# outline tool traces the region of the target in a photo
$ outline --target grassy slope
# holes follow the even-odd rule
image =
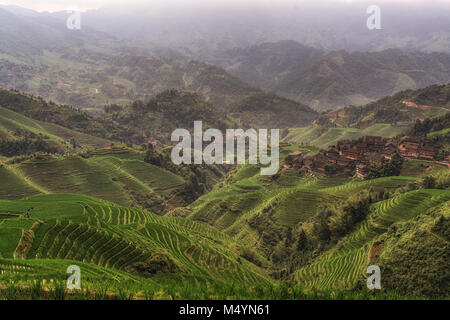
[[[425,161],[407,163],[405,167],[405,173],[411,173],[411,176],[405,176],[382,178],[362,182],[348,178],[328,178],[317,175],[306,175],[300,176],[297,172],[289,170],[282,171],[279,178],[274,182],[267,177],[259,175],[259,169],[253,166],[247,165],[240,168],[230,181],[221,188],[213,191],[201,197],[187,208],[183,213],[193,219],[212,224],[230,234],[254,243],[257,241],[253,232],[246,222],[249,218],[261,212],[272,205],[276,206],[275,216],[279,224],[291,226],[306,220],[315,215],[318,205],[325,202],[330,203],[341,200],[358,191],[369,187],[395,189],[417,179],[417,174],[422,166],[426,167],[430,164]],[[443,166],[436,165],[426,173],[440,174],[446,170]],[[282,150],[281,160],[287,153],[291,150]]]
[[[4,164],[0,169],[0,174],[3,178],[0,183],[1,187],[0,195],[1,199],[19,199],[25,196],[40,193],[76,193],[90,195],[105,199],[121,205],[132,205],[133,201],[130,197],[131,191],[143,194],[150,194],[161,195],[169,189],[182,186],[185,182],[181,177],[159,167],[143,162],[144,154],[127,149],[117,149],[92,151],[92,156],[86,159],[77,155],[69,156],[49,156],[30,159],[16,164]]]
[[[351,106],[334,111],[328,112],[324,116],[340,127],[357,127],[364,128],[377,123],[395,123],[406,122],[413,123],[417,119],[422,119],[435,117],[443,115],[450,110],[450,84],[440,86],[434,85],[418,90],[406,90],[365,105],[359,106]],[[414,108],[414,103],[418,106]],[[406,102],[410,103],[410,105],[404,103]]]
[[[65,279],[65,268],[72,263],[81,264],[82,268],[88,270],[87,285],[96,290],[106,285],[119,292],[125,285],[133,292],[152,292],[154,298],[155,291],[172,292],[171,296],[183,293],[185,287],[197,294],[204,291],[212,295],[222,290],[221,281],[247,286],[265,284],[264,272],[244,259],[238,259],[241,245],[258,247],[258,234],[248,225],[247,220],[271,207],[275,208],[274,219],[280,225],[291,226],[315,216],[319,204],[343,200],[355,193],[368,187],[393,189],[419,179],[414,177],[427,162],[420,161],[405,165],[404,172],[413,176],[388,177],[362,182],[344,178],[331,179],[318,176],[300,176],[294,171],[284,170],[276,182],[271,182],[266,178],[259,175],[259,169],[254,166],[242,166],[223,187],[206,194],[186,209],[174,210],[174,214],[182,212],[191,219],[176,217],[160,217],[144,211],[119,206],[106,201],[79,195],[41,195],[29,197],[19,201],[0,201],[0,236],[5,239],[0,246],[1,255],[0,266],[3,281],[10,279],[26,282],[37,274],[46,279]],[[369,256],[373,243],[383,236],[392,224],[408,221],[450,201],[449,190],[420,190],[407,193],[373,205],[371,214],[350,234],[330,250],[321,254],[313,263],[297,271],[295,277],[302,289],[310,290],[336,288],[352,288],[363,280],[363,273],[369,262]],[[146,280],[123,271],[131,263],[146,260],[155,253],[167,255],[180,269],[174,274],[159,275]],[[83,162],[98,161],[105,167],[108,162],[133,161],[131,156],[120,153],[115,157],[109,154],[97,155]],[[448,170],[439,166],[435,166],[426,173],[448,180]],[[24,218],[23,214],[28,207],[34,207],[31,220]],[[35,270],[28,278],[22,271]],[[291,150],[292,146],[282,152],[282,158]],[[14,257],[33,260],[10,260]],[[201,283],[209,283],[205,288]],[[65,178],[77,175],[69,174]]]
[[[265,278],[256,272],[256,267],[244,260],[238,260],[237,250],[238,244],[229,237],[208,226],[184,219],[158,216],[145,211],[118,206],[112,203],[86,196],[74,195],[37,195],[18,201],[0,201],[0,212],[4,214],[0,222],[0,232],[3,240],[0,249],[3,259],[0,259],[0,282],[10,279],[26,282],[38,275],[42,278],[60,280],[66,279],[65,269],[73,263],[81,265],[82,273],[86,272],[86,282],[96,286],[102,283],[118,281],[122,279],[137,280],[132,285],[142,290],[154,288],[156,282],[163,284],[174,277],[193,285],[201,281],[209,283],[234,282],[249,285],[269,283]],[[146,261],[155,254],[164,255],[174,262],[178,269],[176,275],[166,274],[147,280],[123,272],[130,264]],[[24,218],[23,214],[28,207],[34,207],[31,219]],[[11,265],[27,266],[25,270],[19,268],[13,269]],[[11,258],[21,258],[26,260],[11,260]],[[29,267],[33,272],[26,272]]]
[[[67,150],[68,147],[68,143],[71,139],[75,139],[77,143],[84,146],[98,147],[109,143],[108,140],[103,139],[71,130],[52,123],[35,120],[0,106],[0,132],[4,138],[12,138],[12,134],[15,130],[20,129],[26,130],[34,133],[35,134],[41,134],[48,137],[48,140],[54,142]]]
[[[450,190],[419,190],[406,193],[373,205],[371,214],[350,235],[336,245],[333,249],[319,257],[311,264],[297,271],[296,276],[298,283],[305,287],[320,289],[345,287],[352,288],[357,285],[357,282],[362,279],[367,266],[371,264],[369,253],[379,236],[386,232],[392,224],[408,221],[416,217],[424,214],[441,205],[450,201]]]
[[[238,122],[245,127],[250,126],[254,128],[283,128],[287,127],[307,125],[317,117],[317,113],[308,107],[292,100],[285,99],[270,93],[260,93],[247,97],[231,106],[229,111]]]
[[[255,247],[260,245],[259,234],[247,223],[251,217],[273,210],[276,223],[286,226],[293,226],[315,216],[319,207],[325,203],[329,204],[343,200],[360,191],[370,188],[375,190],[388,189],[392,190],[417,180],[426,175],[433,175],[440,181],[448,182],[449,173],[446,167],[423,161],[410,161],[405,164],[403,171],[404,176],[382,178],[365,181],[353,180],[349,178],[327,178],[319,176],[300,176],[297,172],[289,170],[283,171],[275,183],[259,175],[259,170],[252,166],[244,166],[238,170],[231,181],[223,187],[205,195],[191,205],[184,213],[192,219],[211,224],[231,236]],[[434,208],[450,201],[450,190],[420,190],[404,194],[385,201],[374,204],[369,218],[363,221],[354,231],[331,250],[316,258],[313,263],[297,271],[295,278],[300,286],[309,289],[352,288],[363,279],[363,273],[368,265],[370,250],[377,237],[385,233],[393,223],[407,221],[424,214]]]
[[[414,91],[410,90],[401,92],[392,96],[386,97],[375,102],[362,106],[352,106],[333,111],[328,112],[319,116],[319,122],[323,124],[320,120],[334,123],[332,127],[325,125],[317,125],[295,128],[291,128],[284,141],[297,144],[310,144],[322,148],[326,148],[331,145],[335,145],[339,140],[350,139],[355,139],[365,136],[381,136],[387,138],[396,136],[405,133],[414,123],[418,119],[432,118],[446,114],[449,110],[450,85],[438,86],[437,85]],[[403,103],[405,101],[414,103],[425,108],[409,107]],[[429,135],[432,136],[446,134],[447,128],[440,131]]]
[[[372,136],[393,137],[402,133],[409,127],[401,124],[396,126],[388,124],[378,123],[364,129],[352,128],[326,128],[318,126],[312,126],[301,128],[294,128],[290,129],[289,133],[284,139],[284,141],[297,144],[307,143],[322,148],[326,148],[331,145],[336,145],[339,140],[350,139],[356,139],[365,136]]]
[[[383,285],[388,289],[394,288],[399,293],[410,292],[417,294],[438,295],[447,295],[450,291],[448,261],[450,261],[450,249],[449,245],[450,239],[449,229],[450,215],[450,200],[440,205],[435,206],[425,214],[409,221],[397,224],[378,240],[377,247],[381,248],[381,253],[371,262],[380,265],[384,276]],[[409,275],[414,275],[414,281],[404,281]],[[434,197],[435,204],[438,199],[437,193]]]

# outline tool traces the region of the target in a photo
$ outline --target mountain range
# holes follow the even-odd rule
[[[247,5],[164,6],[109,7],[82,13],[82,30],[66,29],[67,12],[41,13],[13,6],[0,6],[0,300],[31,299],[209,299],[449,299],[450,161],[450,60],[447,6],[423,12],[415,5],[402,15],[402,4],[383,15],[383,30],[369,31],[365,26],[365,5],[341,6],[321,3],[303,9],[290,4],[261,6]],[[192,129],[194,121],[203,120],[203,128],[269,128],[280,129],[279,170],[274,176],[260,175],[261,164],[174,164],[170,157],[175,144],[169,138],[176,128]],[[82,270],[82,290],[67,290],[67,267],[77,265]],[[378,265],[382,273],[382,290],[367,291],[368,266]]]
[[[397,49],[389,49],[377,52],[326,51],[303,45],[292,40],[259,44],[249,47],[235,47],[231,49],[217,50],[210,54],[187,54],[160,46],[152,47],[86,27],[78,31],[68,30],[65,25],[66,13],[27,15],[0,9],[2,16],[2,41],[0,63],[1,85],[25,91],[80,108],[99,108],[112,103],[125,104],[138,99],[145,100],[165,90],[174,89],[193,91],[203,96],[216,107],[226,108],[244,98],[258,93],[263,89],[307,105],[317,110],[335,109],[350,105],[361,105],[406,89],[417,89],[433,84],[443,84],[450,81],[450,55],[445,53],[430,53]],[[14,41],[23,37],[31,41]]]
[[[277,43],[268,43],[241,50],[232,50],[227,53],[230,57],[227,70],[252,85],[273,91],[311,106],[317,110],[335,109],[341,107],[351,105],[361,105],[405,89],[418,89],[433,84],[444,84],[450,82],[450,55],[442,53],[409,52],[398,49],[391,49],[378,52],[353,52],[339,51],[327,53],[290,41],[285,41]]]

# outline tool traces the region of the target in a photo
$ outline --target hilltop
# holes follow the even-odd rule
[[[271,93],[264,93],[260,93],[247,97],[234,104],[230,108],[231,117],[235,119],[242,125],[246,127],[259,128],[283,128],[295,126],[303,126],[308,125],[317,117],[317,113],[309,107],[292,100],[286,99]]]
[[[311,144],[324,149],[329,146],[336,145],[339,140],[348,140],[357,139],[364,136],[380,136],[384,138],[392,138],[402,134],[414,135],[418,133],[413,131],[426,131],[431,134],[431,131],[446,130],[446,116],[450,111],[450,97],[449,92],[450,84],[446,85],[435,85],[417,90],[407,90],[362,106],[351,106],[333,111],[323,112],[319,114],[310,126],[289,128],[283,137],[284,141],[297,144]],[[435,132],[438,134],[446,132]]]
[[[90,145],[100,146],[117,141],[141,145],[150,142],[158,142],[164,145],[170,144],[171,133],[178,128],[192,128],[194,121],[201,120],[205,128],[217,128],[221,130],[228,128],[235,128],[242,124],[246,128],[283,128],[293,126],[307,125],[317,117],[317,113],[308,107],[291,100],[269,93],[260,92],[244,98],[229,106],[228,110],[222,110],[206,100],[203,96],[192,92],[172,89],[164,91],[146,101],[138,100],[123,106],[115,104],[105,106],[104,113],[91,114],[79,109],[46,101],[42,97],[34,96],[14,90],[0,89],[0,107],[6,108],[31,120],[35,120],[41,123],[56,125],[59,129],[59,137],[69,141],[75,139],[82,146],[85,142]],[[27,125],[23,124],[14,126],[26,129]],[[93,143],[89,142],[87,136],[93,136]],[[47,135],[52,132],[41,132]]]
[[[113,67],[108,66],[107,75],[111,80],[120,77],[124,79],[122,86],[115,85],[113,81],[104,81],[100,91],[115,99],[113,94],[125,96],[130,92],[131,96],[136,100],[153,96],[165,90],[174,89],[193,92],[198,94],[203,97],[215,107],[225,109],[230,104],[259,91],[258,89],[250,86],[236,77],[231,75],[221,68],[216,66],[196,61],[188,60],[178,58],[159,56],[140,56],[128,54],[111,58]],[[109,85],[114,92],[109,92]],[[127,88],[129,84],[131,87]],[[128,90],[127,94],[124,93]]]
[[[229,51],[229,61],[237,61],[227,67],[228,71],[240,77],[252,85],[264,88],[311,106],[316,110],[323,111],[351,105],[362,105],[389,95],[408,89],[414,90],[434,84],[449,83],[450,55],[442,53],[429,53],[404,51],[399,49],[390,49],[377,52],[347,52],[343,50],[326,53],[291,41],[283,41],[275,43],[267,43],[245,49]]]
[[[378,123],[392,124],[394,125],[404,123],[414,123],[417,119],[421,120],[432,117],[442,115],[450,111],[450,84],[444,85],[434,85],[418,90],[408,90],[402,91],[394,95],[386,97],[369,104],[361,106],[353,106],[326,113],[320,117],[322,121],[329,122],[334,125],[340,127],[346,127],[365,128]]]
[[[63,104],[85,109],[98,109],[110,104],[127,104],[137,100],[147,100],[163,91],[173,89],[184,90],[198,93],[217,107],[222,108],[248,95],[258,92],[256,88],[250,86],[221,68],[213,65],[184,58],[182,55],[157,55],[144,48],[138,49],[131,43],[117,40],[114,36],[92,29],[86,25],[78,31],[69,30],[66,26],[66,19],[70,16],[60,16],[48,14],[23,15],[22,12],[9,8],[9,11],[0,8],[0,87],[16,89]]]
[[[170,145],[171,133],[176,129],[180,128],[193,129],[194,121],[201,120],[205,128],[217,128],[221,130],[234,126],[232,121],[228,119],[226,113],[216,109],[202,97],[197,94],[193,93],[174,90],[168,90],[157,95],[147,102],[139,101],[134,102],[124,107],[114,105],[105,107],[107,118],[115,122],[124,127],[129,128],[147,139],[157,140]]]
[[[237,48],[226,51],[217,63],[223,65],[228,72],[235,75],[246,82],[260,88],[267,90],[272,90],[278,86],[286,76],[294,72],[300,74],[307,71],[308,67],[319,59],[324,53],[320,50],[306,46],[297,42],[285,40],[273,43],[265,43],[244,48]]]
[[[5,108],[31,119],[56,125],[59,127],[64,127],[71,130],[106,139],[119,140],[125,140],[129,134],[128,129],[118,126],[113,122],[103,121],[75,108],[63,105],[59,105],[51,101],[49,102],[38,96],[34,96],[14,90],[6,90],[0,88],[0,107]]]
[[[56,124],[32,119],[0,106],[0,139],[2,146],[0,149],[0,154],[8,157],[32,154],[36,152],[43,152],[60,153],[69,152],[77,148],[96,148],[112,143],[105,139],[72,130]]]
[[[123,107],[118,105],[110,105],[105,107],[106,113],[92,115],[82,110],[48,101],[40,97],[13,90],[0,89],[0,106],[4,120],[8,121],[2,136],[11,136],[14,130],[21,129],[37,134],[42,134],[48,136],[56,136],[62,143],[74,141],[81,147],[86,146],[92,146],[96,147],[108,145],[114,142],[121,142],[141,144],[159,140],[165,143],[170,142],[170,136],[172,131],[177,128],[192,128],[194,120],[202,120],[211,127],[222,128],[231,126],[232,121],[226,119],[226,115],[212,106],[197,94],[172,90],[166,91],[147,102],[135,101]],[[159,122],[159,126],[154,125]]]

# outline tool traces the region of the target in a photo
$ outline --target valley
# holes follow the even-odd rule
[[[425,28],[412,31],[397,27],[407,20],[395,10],[386,16],[386,26],[374,32],[355,28],[366,16],[358,17],[359,4],[348,4],[354,16],[341,9],[323,14],[331,19],[314,16],[293,17],[298,8],[281,5],[277,10],[223,7],[149,7],[135,4],[126,9],[114,6],[84,11],[80,30],[66,28],[66,11],[43,12],[0,4],[0,300],[403,300],[448,300],[450,296],[450,235],[450,54],[446,19],[436,27],[430,22],[450,12],[443,9],[426,14],[411,8],[406,15]],[[204,161],[175,162],[172,152],[186,140],[188,147],[179,149],[187,159],[214,141],[214,164]],[[381,289],[369,290],[367,268],[376,265],[382,272]],[[250,147],[250,138],[241,137],[247,129],[270,135],[265,142],[260,139],[258,153]],[[69,266],[80,268],[81,288],[67,287]],[[244,145],[238,154],[226,155],[227,148],[240,143]],[[226,139],[228,130],[240,130],[243,134]],[[214,139],[203,136],[207,129],[216,129]],[[269,163],[275,171],[264,175]]]
[[[58,148],[53,152],[27,152],[1,157],[0,234],[7,241],[1,248],[2,279],[15,279],[16,291],[26,295],[32,277],[10,270],[38,270],[43,286],[56,291],[65,276],[58,267],[70,262],[89,270],[86,281],[90,291],[82,294],[94,297],[102,294],[104,298],[120,298],[145,299],[163,291],[161,298],[205,297],[204,294],[224,294],[223,283],[232,283],[226,294],[234,297],[251,298],[255,289],[268,296],[271,289],[285,299],[315,295],[326,297],[329,290],[359,297],[367,266],[375,261],[388,270],[409,269],[415,254],[414,247],[408,245],[400,264],[397,255],[391,255],[393,233],[432,245],[433,250],[441,250],[445,260],[446,245],[445,230],[438,227],[447,220],[450,197],[448,164],[425,158],[408,157],[405,151],[399,150],[404,160],[398,172],[362,180],[357,169],[344,176],[331,174],[327,171],[304,171],[284,166],[276,176],[260,176],[260,165],[219,166],[173,166],[169,157],[171,148],[160,139],[144,144],[132,143],[157,136],[151,132],[136,141],[122,136],[127,143],[115,141],[106,128],[114,124],[116,134],[129,131],[129,124],[121,114],[135,114],[140,110],[157,111],[158,105],[184,106],[186,114],[201,112],[208,119],[207,112],[211,112],[209,127],[216,125],[215,111],[198,96],[180,92],[166,92],[145,105],[134,103],[127,109],[110,109],[111,118],[100,118],[16,92],[3,91],[1,129],[4,141],[15,141],[14,132],[30,132]],[[418,123],[410,120],[394,123],[383,123],[383,118],[374,118],[378,122],[366,128],[337,126],[328,120],[334,115],[322,112],[309,127],[287,129],[280,147],[280,162],[287,161],[296,150],[313,157],[322,149],[348,141],[356,141],[381,132],[396,145],[406,140],[391,139],[408,132],[413,135],[426,131],[425,135],[439,142],[448,154],[447,114],[441,117],[442,107],[431,107],[425,111],[437,115]],[[384,291],[378,295],[432,297],[447,293],[445,286],[430,286]],[[426,247],[422,263],[424,269],[445,276],[444,263],[431,264],[432,254]],[[394,289],[403,273],[388,273],[387,282]],[[49,117],[40,112],[49,106],[58,111]],[[285,283],[293,288],[290,294],[282,293]],[[161,108],[160,119],[171,117]],[[66,116],[72,113],[83,115],[79,119]],[[35,104],[34,109],[26,108],[28,100]],[[239,118],[230,117],[227,121],[230,125]],[[30,219],[24,212],[33,207]],[[180,120],[189,123],[192,119],[182,116]],[[81,128],[85,134],[66,127]],[[370,105],[361,109],[365,112],[372,109]],[[441,282],[438,277],[427,281]],[[436,231],[421,232],[422,228]],[[406,228],[410,223],[415,229]]]

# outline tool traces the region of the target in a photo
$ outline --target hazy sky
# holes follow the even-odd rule
[[[0,4],[15,5],[39,11],[58,11],[76,8],[83,11],[91,9],[96,9],[108,5],[126,5],[141,4],[145,3],[150,4],[180,3],[187,4],[194,4],[207,3],[211,4],[218,3],[242,4],[255,3],[259,3],[265,5],[277,3],[295,3],[299,4],[304,3],[315,3],[322,2],[325,0],[0,0]],[[388,2],[399,3],[424,3],[431,4],[429,3],[439,4],[443,3],[450,4],[450,0],[366,0],[326,0],[324,1],[338,2],[350,4],[354,4],[360,2],[374,4],[380,4]]]

